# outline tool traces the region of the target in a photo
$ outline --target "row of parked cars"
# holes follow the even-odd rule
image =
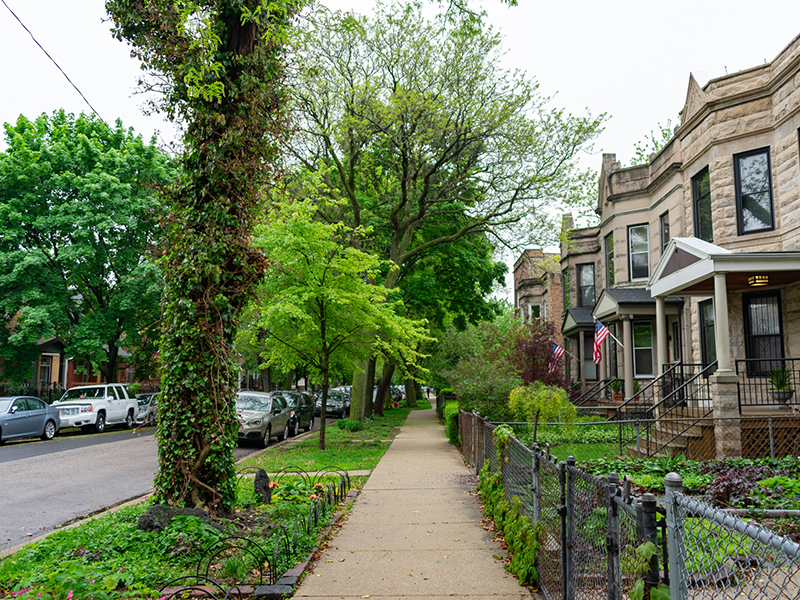
[[[71,427],[79,428],[84,432],[103,432],[107,426],[118,425],[131,428],[135,425],[155,425],[157,418],[158,393],[135,395],[127,384],[103,384],[74,387],[66,391],[62,398],[50,405],[35,397],[21,396],[0,398],[0,441],[25,437],[40,437],[44,440],[51,440],[61,429]],[[301,430],[308,431],[313,428],[315,417],[321,414],[321,396],[316,402],[308,392],[289,390],[266,392],[242,390],[237,394],[236,409],[240,423],[239,440],[255,442],[265,448],[274,435],[280,440],[297,434]],[[350,386],[329,389],[326,410],[328,416],[343,418],[350,413]]]

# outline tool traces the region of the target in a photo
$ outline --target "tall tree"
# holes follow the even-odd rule
[[[435,22],[424,19],[420,2],[378,4],[374,18],[336,14],[316,28],[292,85],[298,106],[300,131],[292,140],[293,155],[309,169],[334,167],[329,186],[332,196],[348,202],[320,207],[320,214],[332,222],[343,221],[354,227],[369,225],[381,238],[373,248],[401,268],[387,274],[382,283],[393,290],[405,264],[440,246],[468,236],[487,236],[508,245],[544,244],[558,228],[549,226],[557,205],[579,200],[584,190],[585,176],[577,166],[578,153],[600,132],[604,117],[575,117],[549,105],[549,99],[538,94],[537,85],[521,74],[500,68],[500,38],[471,14],[455,10]],[[435,226],[446,221],[452,228]]]
[[[363,236],[366,232],[350,229],[340,224],[329,224],[313,218],[317,206],[311,201],[294,200],[278,204],[275,214],[269,215],[257,239],[270,255],[271,265],[259,288],[257,306],[258,326],[269,334],[273,342],[267,348],[269,361],[289,369],[303,363],[322,385],[322,416],[319,443],[321,449],[325,448],[325,413],[333,363],[369,353],[370,344],[387,356],[395,358],[401,353],[409,367],[417,362],[416,346],[425,339],[423,324],[400,316],[395,303],[387,301],[389,290],[368,282],[376,277],[382,265],[380,259],[354,247],[347,240],[353,236]]]
[[[0,334],[0,355],[6,362],[4,377],[21,381],[33,377],[31,362],[39,339],[57,337],[64,342],[68,355],[99,370],[108,382],[116,382],[122,346],[143,358],[138,363],[141,372],[151,365],[159,330],[161,281],[154,262],[153,247],[162,210],[156,193],[177,177],[167,156],[118,123],[112,128],[90,114],[76,117],[61,110],[31,121],[21,115],[15,125],[5,125],[6,152],[0,154],[0,312],[4,316]]]
[[[132,43],[132,53],[153,73],[164,94],[161,109],[185,122],[183,166],[184,176],[172,196],[172,208],[168,221],[168,250],[161,262],[165,276],[164,329],[161,347],[162,399],[159,408],[159,469],[155,479],[155,498],[171,505],[190,505],[214,512],[227,510],[235,496],[235,474],[233,454],[238,428],[234,407],[236,372],[231,348],[241,309],[251,297],[252,286],[264,273],[268,262],[263,252],[250,245],[253,223],[263,187],[273,178],[279,140],[284,129],[283,45],[299,2],[280,0],[107,0],[106,6],[112,16],[115,36]]]

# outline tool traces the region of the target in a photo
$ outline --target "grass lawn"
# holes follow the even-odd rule
[[[240,464],[240,468],[249,467],[263,468],[268,472],[276,472],[283,468],[294,467],[312,472],[328,466],[335,466],[349,471],[373,469],[386,451],[411,410],[419,410],[430,408],[430,403],[422,398],[413,409],[407,407],[385,410],[384,416],[365,421],[363,430],[357,431],[349,431],[330,424],[326,428],[326,450],[319,450],[319,433],[315,431],[308,437],[292,445],[287,444],[273,448]]]
[[[591,459],[607,459],[615,457],[619,452],[619,445],[616,443],[594,443],[590,444],[582,443],[567,443],[555,447],[551,447],[551,456],[555,456],[560,461],[566,461],[567,457],[574,456],[578,463]]]

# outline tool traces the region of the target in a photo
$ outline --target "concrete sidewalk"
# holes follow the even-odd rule
[[[505,555],[482,526],[479,500],[473,494],[476,482],[456,448],[449,444],[433,409],[411,412],[400,432],[370,477],[338,535],[334,537],[318,563],[298,588],[294,598],[321,598],[389,600],[404,597],[419,598],[528,599],[532,597],[493,555]]]

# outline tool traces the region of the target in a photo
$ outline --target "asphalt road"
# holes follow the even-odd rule
[[[71,521],[152,491],[154,474],[157,468],[157,441],[154,435],[155,427],[133,430],[111,430],[101,434],[83,434],[78,430],[66,430],[47,443],[33,439],[8,442],[0,447],[0,551],[37,538]],[[256,447],[241,446],[234,451],[237,460],[258,451]]]

